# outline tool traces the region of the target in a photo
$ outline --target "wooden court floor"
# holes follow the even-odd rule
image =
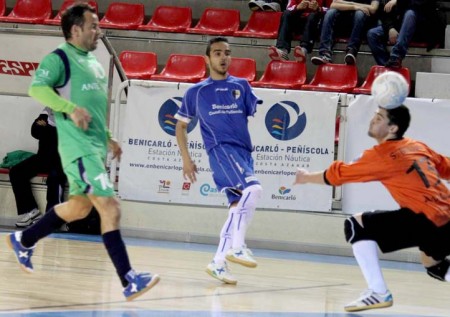
[[[231,269],[240,282],[235,286],[225,285],[206,274],[204,269],[212,257],[215,246],[134,239],[125,239],[133,267],[137,270],[155,272],[161,276],[161,281],[154,289],[132,302],[126,302],[121,294],[122,288],[99,237],[93,236],[66,234],[54,234],[39,243],[33,256],[34,274],[27,274],[20,270],[12,253],[5,245],[5,237],[8,232],[0,230],[0,316],[47,316],[96,316],[128,317],[149,316],[193,316],[197,317],[242,316],[278,316],[282,317],[293,316],[320,317],[381,316],[412,317],[425,316],[450,316],[450,284],[439,282],[428,277],[420,266],[416,264],[393,262],[383,262],[384,274],[394,298],[394,307],[351,314],[343,311],[343,306],[357,297],[365,287],[361,273],[352,258],[313,255],[254,249],[255,256],[258,260],[258,268],[250,269],[230,264]]]

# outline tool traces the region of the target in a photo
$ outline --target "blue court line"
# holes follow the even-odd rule
[[[315,254],[297,252],[281,251],[262,249],[255,249],[251,248],[256,257],[262,257],[274,259],[292,260],[333,264],[351,265],[356,266],[357,264],[356,260],[352,257]],[[213,245],[193,243],[153,240],[138,238],[130,238],[124,237],[125,243],[130,246],[151,247],[169,249],[194,251],[215,253],[217,246]],[[394,269],[421,272],[426,272],[421,264],[405,262],[381,260],[381,267],[387,269]],[[101,236],[94,235],[67,233],[56,233],[51,235],[52,238],[73,240],[80,241],[102,243]]]
[[[281,251],[262,249],[255,249],[251,248],[256,257],[262,257],[274,259],[292,260],[332,264],[337,264],[357,266],[356,260],[352,257],[315,254],[297,252]],[[151,247],[169,249],[193,251],[215,253],[217,246],[213,245],[193,243],[153,240],[141,238],[131,238],[123,237],[125,243],[130,246]],[[381,260],[380,263],[382,268],[421,272],[426,272],[421,264],[405,262]],[[98,243],[102,243],[102,238],[98,235],[94,235],[70,233],[53,233],[48,237],[59,239],[64,239],[78,241]],[[11,232],[10,230],[0,229],[0,232]]]
[[[118,309],[112,310],[66,311],[63,307],[54,306],[53,309],[61,309],[61,311],[47,312],[16,311],[12,312],[0,312],[0,316],[11,317],[101,317],[105,316],[112,317],[195,317],[291,317],[295,316],[306,317],[372,317],[376,316],[381,317],[424,317],[420,315],[389,314],[389,311],[384,310],[378,314],[370,313],[333,313],[281,312],[250,312],[196,311],[176,311],[146,310],[122,310]],[[337,263],[347,265],[357,265],[355,260],[351,257],[346,257],[310,254],[292,252],[255,249],[255,255],[268,258],[328,263]],[[136,238],[124,238],[127,245],[134,246],[141,246],[205,252],[214,253],[217,246],[201,244],[152,240]],[[98,243],[102,243],[101,236],[67,233],[56,233],[49,236],[52,238]],[[381,261],[383,267],[406,270],[419,271],[423,271],[423,269],[419,264],[388,261]],[[0,230],[0,232],[11,232],[10,230]]]
[[[40,312],[8,313],[6,314],[0,313],[0,316],[15,317],[424,317],[421,315],[416,315],[410,314],[406,315],[402,314],[384,314],[344,313],[314,313],[292,312],[248,312],[196,311],[181,311],[177,312],[160,310],[158,311],[153,310],[125,311],[72,311],[50,312]],[[434,316],[426,316],[430,317]]]

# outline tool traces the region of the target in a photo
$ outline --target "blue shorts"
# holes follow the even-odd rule
[[[219,192],[224,190],[230,204],[239,200],[241,196],[241,191],[246,188],[252,185],[260,184],[254,174],[253,163],[253,159],[250,152],[242,148],[227,144],[223,145],[217,146],[210,150],[209,155],[209,160],[211,169],[213,172],[213,179]]]

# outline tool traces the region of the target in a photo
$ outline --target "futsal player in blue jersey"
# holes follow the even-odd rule
[[[229,202],[229,210],[228,217],[221,231],[219,245],[213,260],[206,268],[206,272],[215,278],[229,284],[236,284],[237,280],[229,271],[226,260],[252,268],[256,267],[257,263],[245,243],[245,235],[256,208],[257,203],[262,194],[262,187],[254,174],[252,153],[252,145],[248,128],[248,116],[253,116],[256,111],[256,105],[263,102],[254,95],[249,84],[246,80],[228,75],[228,71],[231,61],[231,52],[227,38],[217,37],[210,40],[207,47],[205,60],[209,67],[210,77],[188,89],[183,99],[181,107],[175,117],[178,121],[176,128],[176,135],[183,162],[183,177],[194,183],[196,179],[197,168],[189,153],[187,145],[187,127],[190,121],[196,116],[199,120],[202,138],[208,155],[214,181],[219,191],[225,192]]]

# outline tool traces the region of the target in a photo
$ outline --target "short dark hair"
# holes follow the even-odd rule
[[[210,56],[211,48],[212,44],[214,44],[220,42],[224,42],[229,43],[227,38],[223,37],[216,37],[209,40],[208,43],[206,50],[206,55],[209,56]]]
[[[401,138],[404,134],[408,128],[410,123],[411,117],[409,111],[409,110],[406,106],[402,105],[401,106],[391,109],[386,109],[387,113],[387,117],[389,120],[389,125],[395,125],[399,128],[398,129],[396,133],[397,138]]]
[[[89,12],[96,13],[96,10],[92,7],[85,3],[76,3],[63,12],[61,18],[61,26],[64,36],[66,40],[70,39],[72,37],[71,33],[71,29],[73,25],[77,25],[83,27],[85,22],[84,13],[88,11]]]

